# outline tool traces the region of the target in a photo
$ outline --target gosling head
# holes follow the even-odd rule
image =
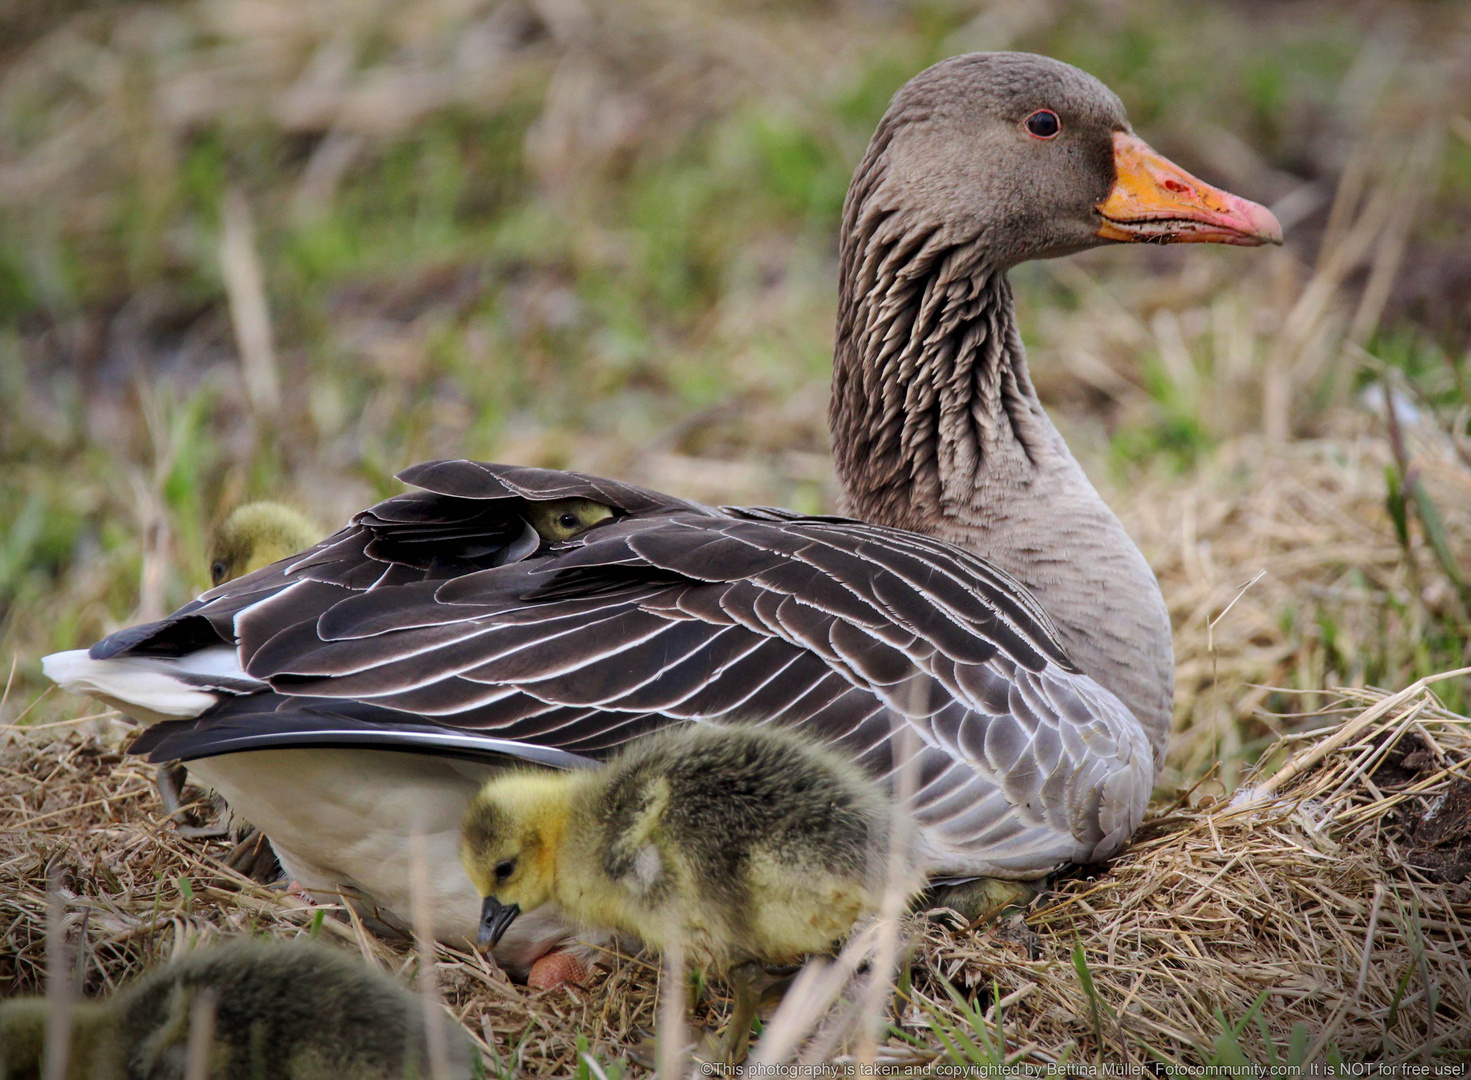
[[[567,778],[564,774],[510,773],[490,781],[472,800],[462,826],[461,862],[483,900],[478,939],[482,949],[495,946],[521,911],[533,909],[553,898],[556,884],[556,857],[567,814]]]
[[[230,514],[214,533],[209,550],[209,563],[212,585],[217,586],[308,548],[322,536],[321,531],[296,510],[278,502],[258,501],[240,506]]]
[[[600,523],[614,518],[614,510],[609,506],[584,497],[572,497],[554,500],[529,502],[527,510],[527,517],[534,529],[546,542],[562,542],[577,536]]]

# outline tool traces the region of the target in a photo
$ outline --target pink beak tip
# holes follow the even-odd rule
[[[1275,215],[1265,206],[1243,199],[1238,199],[1236,206],[1232,208],[1241,220],[1239,227],[1244,235],[1257,244],[1282,245],[1284,237],[1282,226]]]

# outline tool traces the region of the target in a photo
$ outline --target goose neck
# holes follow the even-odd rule
[[[937,533],[957,523],[988,524],[997,488],[1029,488],[1035,481],[1067,470],[1072,458],[1035,394],[1016,322],[1011,288],[1003,270],[988,266],[972,244],[940,245],[931,237],[913,240],[907,259],[900,244],[871,243],[868,250],[852,253],[840,306],[830,423],[838,473],[850,512],[863,519]]]
[[[1169,618],[1157,581],[1141,553],[1087,478],[1046,414],[1032,386],[1005,270],[987,261],[984,238],[947,239],[941,229],[898,229],[891,214],[850,206],[845,236],[830,423],[835,463],[847,513],[865,521],[934,535],[981,555],[1028,586],[1055,623],[1063,646],[1081,669],[1117,695],[1136,713],[1160,762],[1168,736],[1173,702],[1173,657]]]

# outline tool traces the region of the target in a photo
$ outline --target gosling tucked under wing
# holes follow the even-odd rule
[[[289,557],[308,548],[321,536],[323,531],[295,509],[280,502],[259,500],[237,506],[214,531],[210,539],[207,557],[212,585],[218,586],[269,564]],[[164,807],[178,823],[181,834],[188,836],[228,836],[229,826],[220,823],[202,826],[189,824],[183,811],[182,786],[188,773],[177,763],[164,763],[159,766],[157,782]],[[252,846],[237,848],[230,858],[249,862]]]
[[[218,527],[211,538],[208,557],[212,585],[217,586],[272,563],[289,557],[307,548],[324,532],[290,506],[275,501],[260,500],[238,506]]]
[[[239,811],[263,828],[293,874],[356,885],[394,911],[407,911],[407,839],[416,824],[427,831],[437,921],[453,937],[469,885],[458,865],[458,818],[495,754],[567,765],[598,757],[639,731],[688,719],[785,719],[839,742],[882,772],[889,732],[883,709],[910,707],[902,688],[918,672],[934,678],[935,694],[909,718],[925,745],[919,814],[933,869],[1027,877],[1116,850],[1137,822],[1167,740],[1173,680],[1168,616],[1149,567],[1071,457],[1032,390],[1005,275],[1010,266],[1107,242],[1193,240],[1256,245],[1281,239],[1271,214],[1188,176],[1134,138],[1117,98],[1090,76],[1047,58],[1004,53],[957,57],[925,71],[900,89],[858,169],[845,208],[831,429],[846,505],[863,518],[913,532],[756,510],[715,510],[572,474],[449,463],[417,467],[404,478],[426,490],[386,501],[294,564],[256,571],[157,623],[47,662],[53,679],[147,719],[179,718],[145,734],[138,747],[160,756],[220,755],[197,766]],[[528,504],[578,496],[615,508],[617,517],[563,543],[546,540],[528,521]],[[421,758],[363,747],[424,750]]]

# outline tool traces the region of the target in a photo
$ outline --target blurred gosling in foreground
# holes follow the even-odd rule
[[[873,780],[847,760],[786,729],[695,724],[638,740],[601,770],[573,772],[515,770],[491,780],[474,799],[465,819],[461,852],[465,868],[484,899],[479,937],[482,947],[494,946],[520,912],[552,900],[571,923],[625,932],[660,950],[679,934],[692,961],[730,980],[736,1001],[723,1049],[732,1061],[743,1056],[755,1007],[760,965],[792,962],[807,954],[826,951],[880,904],[889,855],[890,802]]]
[[[74,1004],[66,1077],[70,1080],[172,1080],[186,1076],[187,1046],[194,1018],[213,1006],[213,1036],[205,1075],[211,1080],[343,1080],[397,1080],[432,1076],[422,999],[341,951],[308,942],[274,943],[240,941],[194,952],[150,972],[104,1001]],[[52,1003],[37,996],[0,1004],[0,1080],[23,1080],[45,1076],[44,1044]],[[450,1076],[457,1080],[471,1076],[472,1047],[447,1014],[443,1022]]]
[[[212,586],[217,586],[309,548],[324,536],[323,531],[295,509],[278,502],[264,500],[244,504],[236,508],[215,531],[211,539],[208,555]]]

